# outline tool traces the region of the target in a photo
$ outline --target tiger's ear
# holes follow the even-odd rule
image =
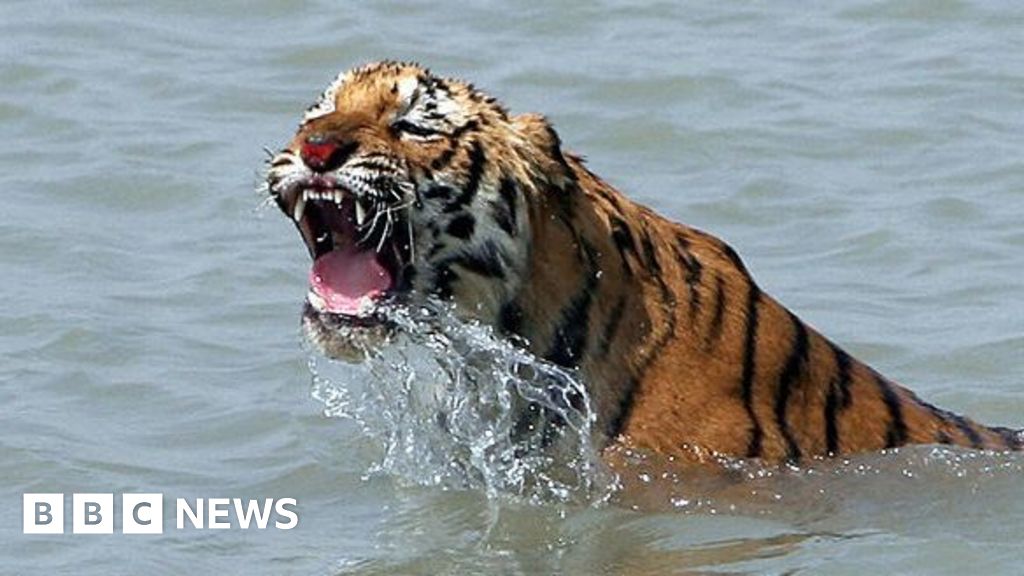
[[[562,150],[560,138],[546,118],[541,115],[532,113],[515,116],[512,121],[517,130],[529,144],[533,148],[532,152],[538,165],[542,166],[550,183],[560,188],[565,189],[575,184],[576,178]]]

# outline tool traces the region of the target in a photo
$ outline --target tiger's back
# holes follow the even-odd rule
[[[915,443],[954,444],[978,449],[1019,450],[1022,444],[1016,430],[985,426],[931,405],[851,356],[760,289],[734,250],[716,237],[667,220],[627,199],[569,156],[582,201],[549,208],[566,210],[557,220],[582,248],[575,263],[563,263],[554,269],[576,268],[588,272],[561,284],[575,287],[561,296],[561,301],[593,303],[588,307],[563,307],[562,327],[555,330],[554,341],[574,341],[567,337],[585,317],[586,335],[567,356],[578,358],[588,381],[603,382],[608,391],[594,396],[618,401],[601,403],[599,426],[610,440],[617,437],[663,453],[689,455],[732,455],[776,461],[799,461],[802,457],[869,451]],[[557,346],[549,346],[548,357],[560,357]]]

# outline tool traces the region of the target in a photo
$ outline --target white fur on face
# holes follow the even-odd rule
[[[313,120],[327,115],[333,113],[336,109],[336,101],[337,95],[344,83],[347,74],[343,72],[338,75],[324,91],[315,103],[307,109],[303,117],[302,124],[305,124]]]
[[[407,76],[398,81],[398,95],[400,100],[404,106],[408,106],[412,101],[420,84],[418,78],[414,76]]]
[[[417,77],[409,76],[398,81],[397,86],[401,106],[396,118],[407,122],[424,130],[438,134],[450,134],[468,121],[467,113],[447,89],[442,88],[435,80],[424,81]]]

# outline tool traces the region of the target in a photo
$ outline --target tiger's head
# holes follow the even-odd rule
[[[308,339],[331,357],[357,361],[388,337],[390,329],[381,306],[433,296],[453,301],[458,314],[494,324],[507,310],[528,273],[531,219],[527,200],[572,176],[560,152],[557,136],[542,117],[535,115],[512,116],[494,100],[464,82],[438,77],[416,65],[383,61],[340,74],[306,112],[293,139],[268,162],[267,189],[282,211],[294,221],[313,261],[309,277],[310,288],[303,312],[303,327]]]

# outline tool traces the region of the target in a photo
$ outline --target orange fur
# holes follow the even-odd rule
[[[597,433],[604,444],[620,442],[680,456],[717,454],[793,462],[805,457],[882,449],[910,443],[943,443],[990,449],[1021,449],[1015,431],[984,426],[931,406],[848,355],[759,289],[734,251],[716,237],[666,219],[633,202],[588,171],[579,158],[562,151],[558,136],[542,116],[510,116],[501,106],[466,83],[434,77],[417,66],[383,62],[349,73],[326,109],[305,121],[280,162],[293,161],[303,143],[313,137],[398,159],[413,182],[440,175],[454,187],[473,187],[491,193],[511,183],[524,207],[526,235],[510,230],[509,237],[527,256],[520,267],[510,255],[499,272],[456,258],[450,262],[453,280],[445,288],[463,312],[523,338],[538,356],[581,371],[597,416]],[[450,99],[453,129],[442,138],[413,141],[398,134],[392,122],[403,113],[401,88],[414,80]],[[277,201],[289,213],[294,202],[281,196]]]
[[[796,461],[805,456],[871,451],[911,443],[940,443],[990,449],[1020,449],[1015,431],[988,427],[933,407],[845,353],[760,290],[732,249],[715,237],[665,219],[632,202],[587,171],[578,160],[569,161],[576,180],[575,201],[565,216],[554,220],[557,230],[537,229],[535,242],[544,246],[563,245],[566,236],[588,244],[599,255],[601,275],[587,323],[591,328],[587,350],[607,346],[608,353],[588,355],[580,365],[597,401],[600,428],[610,435],[629,439],[634,445],[685,457],[700,453]],[[557,285],[564,301],[581,289],[581,279],[564,270],[586,270],[585,260],[576,256],[575,267],[565,262],[575,257],[571,250],[538,258],[534,279],[538,294],[549,294]],[[617,321],[610,343],[600,342],[601,329]],[[627,224],[617,243],[615,221]],[[524,308],[534,298],[528,286],[524,294]],[[541,214],[555,209],[538,199]],[[626,305],[619,312],[613,304],[621,299]],[[549,295],[543,304],[556,308]]]

